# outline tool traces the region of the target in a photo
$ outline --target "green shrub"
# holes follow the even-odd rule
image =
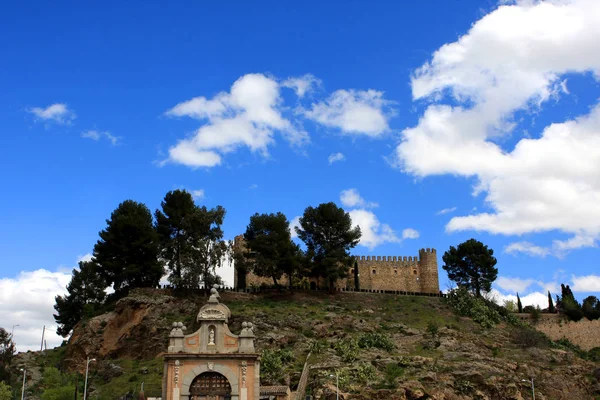
[[[387,364],[384,373],[384,386],[388,388],[397,388],[398,386],[397,378],[401,377],[404,373],[404,368],[400,365],[396,363]]]
[[[355,362],[358,358],[359,353],[359,349],[358,341],[354,338],[347,338],[339,341],[335,344],[334,348],[338,356],[345,362]]]
[[[439,328],[438,324],[434,321],[430,321],[427,325],[427,332],[429,332],[433,338],[434,337],[436,336],[439,330]]]
[[[284,366],[293,362],[295,358],[292,352],[286,349],[280,349],[274,350],[266,349],[262,352],[261,359],[261,370],[260,368],[261,379],[268,383],[280,383],[283,381],[284,371]]]
[[[358,346],[363,349],[374,348],[378,348],[390,352],[395,349],[395,345],[387,335],[380,333],[368,333],[361,335],[358,341]]]
[[[532,328],[528,327],[521,327],[515,329],[512,334],[513,341],[518,345],[524,348],[539,347],[544,347],[550,344],[550,341],[546,335]]]
[[[326,345],[323,341],[319,340],[312,340],[309,344],[309,352],[316,355],[322,353],[326,346]]]
[[[10,386],[9,386],[0,380],[0,400],[10,400],[12,399],[12,395]]]
[[[364,385],[373,381],[376,377],[376,370],[374,366],[370,364],[364,363],[360,363],[356,369],[354,379],[355,377],[356,381]]]
[[[499,306],[492,302],[484,299],[473,296],[466,288],[460,287],[449,293],[448,302],[459,315],[471,317],[474,321],[480,324],[485,329],[493,328],[498,323],[502,321],[502,316],[498,309],[504,310],[504,313],[508,314],[504,308]]]

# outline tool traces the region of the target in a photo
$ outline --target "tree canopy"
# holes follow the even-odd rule
[[[323,277],[327,280],[330,288],[332,288],[336,280],[345,277],[349,267],[353,264],[353,259],[348,252],[359,243],[361,232],[359,226],[353,227],[350,215],[334,203],[322,203],[317,207],[307,207],[300,219],[300,226],[295,228],[299,238],[305,243],[307,250],[306,255],[311,264],[313,276]]]
[[[285,273],[288,278],[288,285],[292,287],[292,277],[300,266],[302,253],[298,245],[292,241],[288,218],[283,213],[279,212],[275,214],[255,214],[250,217],[250,222],[244,234],[246,250],[245,257],[249,262],[254,273],[259,276],[272,278],[275,285],[278,285],[278,281]]]
[[[4,328],[0,328],[0,382],[10,383],[11,374],[10,373],[10,367],[14,356],[16,352],[15,346],[10,333],[5,330]]]
[[[582,306],[582,310],[586,319],[593,320],[600,319],[600,303],[599,299],[595,296],[587,296],[583,301]]]
[[[451,246],[449,250],[445,252],[442,258],[444,264],[442,267],[448,274],[449,279],[455,282],[459,286],[465,287],[480,298],[483,292],[489,292],[491,289],[492,282],[496,280],[498,274],[498,270],[495,266],[497,261],[493,254],[493,250],[489,248],[481,242],[474,239],[469,239],[456,247]]]
[[[54,308],[58,313],[53,316],[58,325],[57,334],[64,337],[68,336],[76,324],[85,316],[92,316],[94,312],[102,305],[106,297],[106,291],[107,286],[106,282],[99,273],[97,264],[93,261],[81,261],[79,264],[79,270],[75,269],[72,272],[72,277],[67,287],[68,294],[64,296],[56,296]]]
[[[164,272],[162,264],[158,261],[159,251],[159,241],[157,232],[154,228],[152,215],[146,205],[130,200],[125,200],[112,213],[106,228],[99,233],[100,238],[94,247],[93,256],[94,261],[99,265],[99,273],[104,278],[108,285],[113,285],[115,292],[125,291],[131,288],[142,287],[157,287]]]

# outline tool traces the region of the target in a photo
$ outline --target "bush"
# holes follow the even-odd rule
[[[533,323],[533,324],[537,324],[539,321],[541,317],[541,311],[539,307],[535,307],[537,308],[533,308],[529,313],[530,313],[530,318]]]
[[[518,345],[524,348],[539,347],[544,347],[548,345],[550,341],[546,335],[532,328],[526,327],[521,327],[515,329],[512,334],[513,341]]]
[[[294,361],[294,355],[290,350],[284,349],[279,349],[275,350],[265,349],[262,354],[261,359],[261,366],[260,371],[262,379],[269,383],[281,383],[283,380],[284,366]]]
[[[364,385],[369,383],[373,381],[376,377],[376,370],[374,366],[366,363],[363,363],[358,365],[354,375],[356,381]]]
[[[449,293],[448,300],[449,303],[459,315],[471,317],[474,321],[480,324],[485,329],[493,328],[498,323],[503,319],[498,309],[503,309],[505,314],[508,314],[505,309],[490,301],[473,296],[466,288],[460,287]]]
[[[427,330],[431,335],[433,338],[438,333],[439,329],[439,327],[437,323],[433,321],[430,321],[427,325]]]
[[[401,365],[394,363],[386,364],[386,368],[384,372],[384,383],[385,387],[390,388],[397,388],[398,386],[397,378],[401,377],[404,373],[404,369]]]
[[[337,342],[334,347],[338,356],[345,362],[355,362],[358,358],[359,352],[359,348],[358,341],[353,338],[346,338],[348,339],[343,339]]]
[[[358,342],[358,346],[363,349],[372,348],[378,348],[390,352],[394,350],[396,346],[394,344],[388,336],[380,333],[367,333],[360,336]]]
[[[317,354],[321,354],[325,348],[327,346],[326,345],[323,341],[319,340],[312,340],[309,345],[309,352],[316,355]]]
[[[12,399],[12,395],[10,386],[9,386],[0,380],[0,400],[10,400]]]

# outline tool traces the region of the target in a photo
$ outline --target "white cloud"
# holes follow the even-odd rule
[[[360,195],[357,189],[352,188],[347,190],[343,190],[340,194],[340,200],[342,204],[346,207],[354,207],[373,208],[378,207],[378,204],[374,202],[368,202],[363,199]]]
[[[567,240],[554,240],[551,247],[544,247],[533,244],[527,241],[521,241],[512,243],[505,247],[504,252],[511,254],[523,253],[531,256],[544,257],[547,255],[552,255],[556,257],[561,258],[567,253],[572,250],[588,247],[596,247],[596,243],[595,238],[587,236],[576,235]]]
[[[339,129],[342,133],[352,135],[364,135],[372,137],[378,137],[389,131],[388,120],[392,114],[389,108],[391,102],[384,99],[383,92],[372,90],[363,91],[355,90],[336,90],[327,100],[312,104],[311,109],[301,111],[306,117],[328,127]]]
[[[402,239],[416,239],[420,237],[420,235],[418,231],[414,229],[410,228],[407,228],[402,231]]]
[[[296,226],[300,228],[300,216],[295,216],[290,223],[290,227],[291,235],[292,238],[297,238],[298,236],[295,230]]]
[[[597,80],[600,75],[600,43],[596,39],[600,34],[600,3],[596,0],[553,0],[548,1],[520,1],[513,5],[500,7],[476,22],[468,33],[455,42],[446,44],[435,52],[432,59],[416,72],[412,79],[413,98],[432,100],[416,127],[403,130],[403,140],[396,150],[398,165],[405,171],[419,177],[447,174],[475,177],[477,182],[475,194],[485,193],[487,205],[494,211],[455,217],[446,225],[449,232],[471,230],[510,235],[555,230],[571,234],[573,239],[553,245],[556,251],[594,245],[600,234],[600,209],[597,205],[600,198],[600,117],[600,106],[594,106],[588,115],[547,126],[539,138],[531,138],[524,133],[511,152],[497,145],[499,136],[520,134],[515,112],[538,110],[550,99],[558,101],[560,96],[568,95],[564,74],[592,72]]]
[[[251,184],[249,187],[250,190],[256,190],[258,187],[258,185],[256,184]]]
[[[519,295],[523,307],[531,305],[534,306],[538,306],[543,309],[548,307],[548,300],[547,293],[537,292],[533,292],[523,296]],[[517,296],[512,294],[503,294],[496,289],[492,289],[487,295],[486,297],[500,305],[503,305],[505,301],[510,300],[516,303],[517,301]]]
[[[510,244],[505,247],[504,252],[511,254],[523,253],[531,256],[535,256],[544,257],[550,253],[550,249],[543,247],[538,246],[526,241],[521,241],[519,242],[515,242]]]
[[[305,94],[311,91],[316,87],[321,86],[321,81],[311,74],[306,74],[305,76],[289,78],[282,82],[281,86],[294,89],[294,90],[299,98],[304,98]]]
[[[29,112],[35,115],[37,119],[48,122],[53,122],[58,124],[67,125],[71,123],[76,117],[75,113],[71,110],[69,110],[66,104],[62,103],[55,103],[45,108],[39,107],[34,107],[27,110]]]
[[[534,279],[525,279],[515,278],[500,276],[495,282],[495,284],[504,290],[513,293],[521,292],[521,293],[525,292],[528,288],[536,282]]]
[[[575,292],[600,292],[600,276],[596,275],[590,275],[586,276],[572,276],[572,282],[571,289]]]
[[[71,272],[53,272],[43,269],[28,272],[24,271],[14,278],[0,278],[0,320],[6,329],[11,329],[13,325],[21,325],[15,328],[14,337],[18,351],[39,350],[44,325],[46,328],[45,338],[48,348],[60,345],[63,339],[56,334],[57,326],[53,318],[55,299],[55,295],[65,295],[66,287],[71,277]]]
[[[447,214],[452,213],[455,211],[456,211],[457,207],[452,207],[450,208],[446,208],[441,210],[436,213],[436,215],[443,215]]]
[[[309,142],[309,137],[303,130],[298,128],[289,120],[282,116],[281,109],[280,85],[273,79],[261,74],[247,74],[238,79],[232,86],[229,93],[219,93],[212,99],[199,97],[180,103],[165,113],[170,116],[181,117],[185,116],[207,121],[191,137],[181,140],[169,149],[169,161],[193,167],[211,167],[221,164],[223,155],[234,151],[241,147],[245,147],[264,156],[268,156],[268,147],[275,143],[274,132],[279,132],[294,145],[301,145]]]
[[[331,165],[336,162],[345,160],[345,155],[339,152],[337,153],[333,153],[329,155],[328,159],[329,165]]]
[[[397,243],[401,241],[401,239],[397,237],[393,229],[388,224],[382,224],[374,213],[368,210],[360,209],[357,209],[349,211],[350,216],[354,225],[360,227],[362,235],[359,244],[372,249],[379,245],[386,243]]]
[[[110,133],[111,132],[105,131],[92,130],[88,130],[81,133],[81,137],[83,138],[87,138],[95,141],[99,141],[103,137],[110,141],[113,146],[117,145],[120,139],[120,137],[115,136]]]
[[[203,199],[205,195],[205,191],[203,189],[200,189],[196,190],[192,190],[191,193],[192,197],[196,200],[200,200]]]

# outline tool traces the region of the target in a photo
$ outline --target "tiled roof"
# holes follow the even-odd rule
[[[289,392],[289,387],[287,386],[261,386],[260,389],[260,394],[263,395],[287,395]]]

